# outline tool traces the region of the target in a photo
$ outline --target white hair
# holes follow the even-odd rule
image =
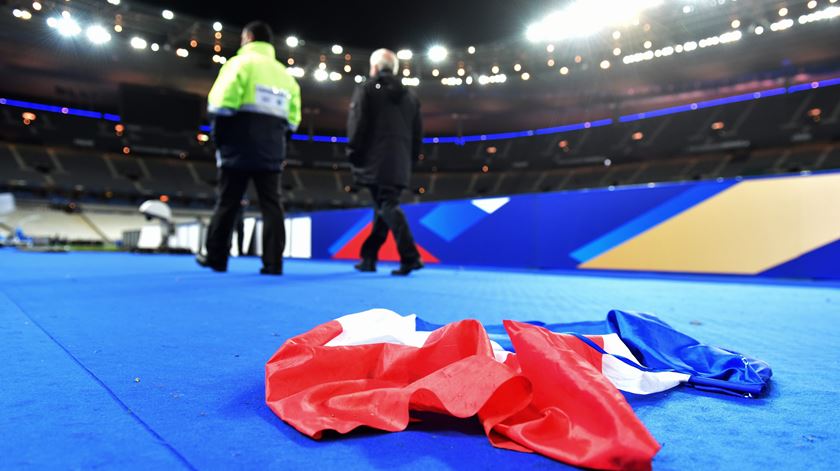
[[[382,48],[373,52],[370,57],[370,65],[378,70],[390,69],[395,74],[399,71],[399,61],[395,53],[388,49]]]

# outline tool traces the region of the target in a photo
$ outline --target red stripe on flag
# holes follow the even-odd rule
[[[573,336],[555,334],[543,328],[513,321],[504,321],[505,327],[512,341],[522,373],[530,380],[533,388],[533,401],[528,409],[506,421],[502,433],[518,444],[564,462],[580,466],[603,469],[650,469],[652,459],[660,447],[637,417],[623,396],[593,364],[591,356],[583,348],[593,350]]]

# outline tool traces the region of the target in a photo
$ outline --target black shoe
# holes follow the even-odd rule
[[[209,268],[216,272],[227,272],[227,265],[216,264],[210,263],[206,255],[201,254],[197,254],[195,259],[198,265],[203,266],[201,267]]]
[[[264,267],[260,269],[260,274],[263,275],[272,275],[279,276],[283,274],[283,272],[282,268],[270,267],[272,268]]]
[[[405,276],[409,275],[413,271],[418,270],[423,268],[424,264],[419,260],[415,260],[417,261],[403,263],[401,261],[399,269],[391,271],[391,274],[395,276]]]
[[[376,272],[376,261],[369,259],[362,259],[361,262],[353,266],[355,269],[361,272]]]

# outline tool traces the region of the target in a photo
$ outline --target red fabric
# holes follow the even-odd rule
[[[578,339],[554,334],[535,326],[510,322],[505,323],[517,352],[504,363],[495,361],[486,331],[476,320],[466,320],[450,324],[434,332],[421,348],[390,344],[380,344],[340,347],[324,347],[326,343],[341,332],[341,324],[333,321],[287,341],[266,364],[266,402],[279,417],[306,435],[318,439],[325,429],[346,433],[362,425],[388,431],[403,431],[409,424],[411,411],[430,411],[466,419],[477,414],[493,446],[520,451],[533,451],[572,465],[602,469],[650,469],[652,459],[659,447],[618,391],[577,350]]]
[[[505,327],[512,341],[521,374],[530,380],[533,393],[532,400],[527,409],[506,420],[496,428],[497,433],[520,445],[566,463],[601,469],[650,469],[652,459],[660,447],[635,414],[622,395],[600,371],[601,355],[593,356],[591,348],[585,348],[582,341],[571,335],[554,334],[543,328],[513,321],[505,321]]]

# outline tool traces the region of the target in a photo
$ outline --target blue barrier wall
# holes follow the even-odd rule
[[[840,173],[825,173],[821,174],[652,185],[404,205],[405,210],[424,259],[430,263],[561,269],[612,270],[753,275],[759,276],[840,279]],[[371,209],[355,209],[312,213],[312,257],[323,259],[357,259],[360,245],[371,228]],[[379,254],[382,260],[397,260],[397,253],[391,238]]]

